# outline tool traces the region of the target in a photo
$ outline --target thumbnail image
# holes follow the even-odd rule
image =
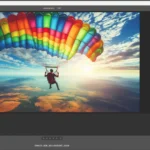
[[[82,112],[90,113],[95,112],[140,112],[140,25],[140,12],[0,12],[0,112],[55,112],[64,113],[75,112],[73,113]]]

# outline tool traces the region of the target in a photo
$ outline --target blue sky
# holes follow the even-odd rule
[[[76,19],[80,19],[84,22],[89,23],[91,27],[95,27],[98,33],[100,33],[102,38],[104,42],[104,51],[102,55],[98,57],[96,63],[91,63],[88,58],[82,55],[77,54],[67,63],[67,67],[74,65],[77,60],[79,64],[87,64],[96,70],[102,69],[111,71],[115,70],[132,72],[136,71],[138,74],[139,66],[139,51],[140,43],[139,39],[140,35],[140,12],[65,12],[65,14],[74,16]],[[0,66],[1,72],[6,71],[4,72],[9,72],[9,70],[15,69],[19,69],[20,71],[27,70],[31,71],[39,70],[43,70],[42,64],[46,62],[60,64],[64,61],[54,57],[53,58],[44,51],[38,51],[31,49],[25,51],[21,48],[17,48],[15,49],[6,49],[0,52]],[[13,12],[0,13],[0,19],[6,17]],[[66,70],[65,64],[64,67]],[[77,66],[79,69],[79,65]]]

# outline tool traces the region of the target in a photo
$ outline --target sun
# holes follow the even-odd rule
[[[83,72],[88,73],[92,72],[92,67],[90,66],[84,66],[83,68]]]

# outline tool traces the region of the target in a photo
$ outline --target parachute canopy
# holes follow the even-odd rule
[[[81,20],[77,20],[72,16],[68,16],[65,14],[60,14],[55,12],[51,13],[36,13],[30,12],[26,13],[24,12],[20,12],[16,15],[12,14],[7,17],[9,18],[4,18],[0,19],[0,50],[7,48],[15,48],[22,47],[27,49],[31,48],[39,50],[43,50],[52,56],[56,56],[60,58],[68,60],[72,58],[76,53],[80,53],[85,55],[93,61],[96,61],[97,56],[99,56],[103,51],[103,42],[99,33],[97,33],[95,28],[89,26],[89,24],[85,23]]]

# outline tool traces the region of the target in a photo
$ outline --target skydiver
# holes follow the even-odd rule
[[[56,84],[58,90],[60,90],[57,82],[56,83],[55,77],[59,77],[59,72],[57,72],[57,75],[53,73],[53,69],[50,69],[50,71],[47,75],[47,72],[45,72],[45,77],[47,77],[47,79],[50,85],[49,89],[53,87],[51,87],[52,84]]]

